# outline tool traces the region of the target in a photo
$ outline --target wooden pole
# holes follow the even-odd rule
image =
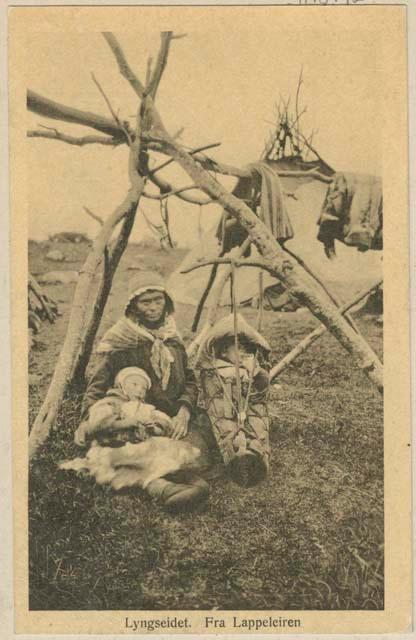
[[[206,321],[201,331],[195,339],[190,344],[187,349],[188,358],[189,357],[193,356],[199,349],[205,337],[216,321],[219,307],[224,288],[230,276],[231,270],[231,264],[228,262],[218,280],[212,295],[212,302],[209,308]],[[240,247],[233,248],[234,259],[237,259],[244,255],[251,243],[250,239],[247,238]]]
[[[136,210],[135,210],[125,217],[118,237],[111,253],[108,255],[107,247],[105,247],[102,273],[97,296],[88,324],[85,329],[81,344],[79,353],[70,382],[77,387],[83,387],[85,380],[85,372],[90,359],[95,338],[101,321],[111,288],[114,276],[124,251],[127,246],[131,231],[133,227],[136,215]]]
[[[290,364],[314,342],[319,338],[327,331],[327,327],[321,324],[307,336],[293,349],[278,363],[271,369],[269,376],[271,382]],[[382,284],[383,280],[379,280],[376,284],[372,285],[372,287],[361,293],[348,303],[340,307],[340,311],[343,315],[356,305],[367,296],[375,290]]]

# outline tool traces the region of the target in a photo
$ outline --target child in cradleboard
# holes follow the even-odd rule
[[[88,419],[80,425],[75,434],[75,443],[82,445],[93,436],[100,445],[104,445],[127,442],[141,442],[152,436],[170,436],[172,429],[172,423],[170,417],[158,410],[152,405],[145,402],[145,396],[151,385],[151,380],[145,371],[137,367],[128,367],[119,371],[114,382],[114,387],[108,391],[105,397],[97,401],[90,407]]]
[[[269,421],[267,407],[269,386],[268,361],[270,350],[268,342],[237,313],[237,340],[234,331],[234,317],[230,315],[217,322],[207,335],[200,349],[197,366],[200,370],[203,399],[224,464],[235,481],[242,486],[251,486],[264,479],[268,474],[270,453],[269,434]]]

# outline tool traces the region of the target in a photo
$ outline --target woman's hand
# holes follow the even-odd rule
[[[184,405],[180,407],[180,408],[176,416],[172,419],[173,427],[173,431],[171,437],[176,440],[181,439],[187,435],[189,426],[190,412],[188,408]]]

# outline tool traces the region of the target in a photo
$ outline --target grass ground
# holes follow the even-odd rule
[[[79,454],[71,438],[78,423],[79,397],[66,398],[55,429],[33,466],[30,479],[30,606],[31,610],[170,609],[383,609],[383,407],[381,398],[361,372],[353,368],[340,345],[327,334],[279,376],[278,384],[272,388],[270,410],[273,414],[271,434],[272,460],[269,478],[256,488],[244,490],[225,480],[215,480],[206,512],[195,515],[167,516],[136,490],[117,494],[86,479],[57,470],[57,462]],[[74,286],[48,286],[47,292],[58,301],[63,314],[53,326],[44,325],[30,357],[30,420],[34,419],[48,385],[63,339]],[[181,252],[154,254],[153,250],[130,245],[120,266],[101,329],[107,328],[119,314],[126,294],[126,279],[141,272],[130,272],[127,267],[155,268],[167,275],[179,261]],[[304,311],[294,313],[266,313],[264,332],[273,346],[273,361],[277,361],[317,323]],[[382,329],[369,318],[357,318],[362,333],[380,356],[382,351]],[[44,261],[45,248],[34,244],[30,250],[30,269],[35,273],[56,268]],[[191,325],[192,308],[179,306],[176,319],[181,330]],[[85,248],[81,248],[63,268],[78,269]],[[250,319],[254,312],[249,310],[244,314]]]

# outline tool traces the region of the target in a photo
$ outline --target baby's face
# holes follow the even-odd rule
[[[132,374],[125,379],[122,386],[124,394],[131,400],[139,399],[144,400],[147,389],[147,384],[145,380],[140,376]]]
[[[224,357],[231,362],[235,364],[237,363],[237,350],[235,344],[230,344],[232,345],[227,346],[223,353],[223,357]],[[243,359],[250,355],[244,347],[243,345],[239,345],[238,354],[239,360]]]

